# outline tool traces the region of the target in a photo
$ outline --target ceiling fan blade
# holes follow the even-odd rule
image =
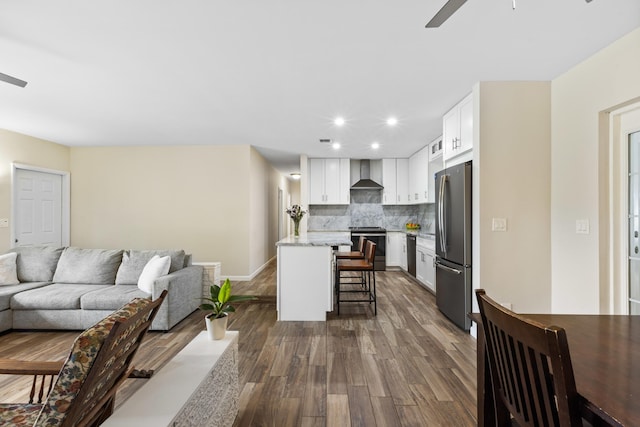
[[[464,4],[468,0],[448,0],[444,5],[426,25],[425,28],[434,28],[438,27],[443,23]]]
[[[27,84],[27,82],[13,77],[2,73],[0,73],[0,81],[2,81],[24,88]]]

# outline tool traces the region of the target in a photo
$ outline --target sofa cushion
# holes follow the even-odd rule
[[[144,268],[139,278],[137,285],[139,289],[150,294],[153,292],[154,283],[157,278],[167,275],[169,270],[171,261],[169,256],[159,257],[158,255],[154,255]]]
[[[59,283],[96,284],[114,284],[117,271],[121,263],[123,251],[119,250],[93,249],[84,249],[72,247],[68,247],[63,252],[58,263],[53,279],[54,282]]]
[[[50,284],[50,282],[29,282],[15,285],[0,286],[0,311],[9,309],[10,305],[11,297],[16,294],[20,292],[26,291],[32,289],[39,288]]]
[[[135,285],[120,285],[118,286],[111,286],[92,291],[83,295],[80,300],[80,305],[83,310],[115,310],[119,308],[130,301],[135,298],[150,298],[151,295],[142,291]]]
[[[113,285],[73,284],[56,283],[47,286],[18,293],[13,296],[10,303],[11,308],[15,310],[56,310],[81,309],[80,299],[85,294],[94,291],[98,288],[113,287]]]
[[[162,257],[167,255],[171,257],[171,263],[169,273],[182,269],[184,265],[185,254],[184,250],[129,250],[124,253],[121,265],[118,270],[115,282],[116,285],[134,285],[138,283],[138,280],[145,266],[154,255]]]
[[[11,249],[11,252],[15,252],[18,254],[17,259],[17,274],[20,282],[52,282],[58,261],[64,249],[63,247],[43,246],[24,246]]]
[[[17,253],[11,252],[0,256],[0,286],[9,285],[15,285],[20,283],[17,277]]]

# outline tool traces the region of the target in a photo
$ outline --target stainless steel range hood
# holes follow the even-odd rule
[[[351,190],[382,190],[384,186],[370,179],[370,160],[364,159],[360,161],[360,179],[356,183],[352,185]]]

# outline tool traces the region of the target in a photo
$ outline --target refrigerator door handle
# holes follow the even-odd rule
[[[437,262],[436,260],[436,267],[455,274],[462,274],[462,271],[457,269],[452,268]]]
[[[441,251],[446,257],[446,229],[444,209],[444,200],[445,198],[444,193],[447,177],[447,175],[441,175],[440,178],[439,189],[438,212],[440,227],[439,234],[440,232],[440,243]]]

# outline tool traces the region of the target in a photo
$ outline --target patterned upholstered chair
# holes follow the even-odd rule
[[[70,354],[59,371],[53,369],[61,367],[59,362],[31,362],[3,360],[0,364],[0,374],[45,375],[57,374],[57,379],[50,384],[50,390],[44,402],[40,403],[12,404],[0,404],[0,425],[25,426],[97,426],[112,413],[117,388],[128,378],[132,370],[131,362],[143,338],[166,295],[166,290],[154,302],[148,299],[136,298],[79,335],[74,342]]]

